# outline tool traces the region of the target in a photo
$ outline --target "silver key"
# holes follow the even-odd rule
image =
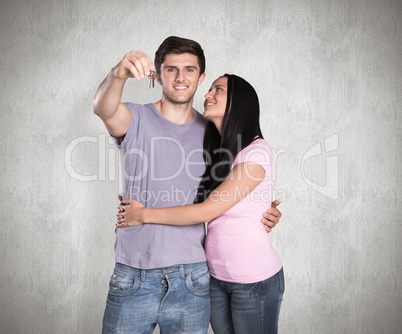
[[[156,71],[152,71],[148,77],[149,77],[148,89],[152,88],[151,87],[151,84],[153,89],[155,87],[155,83]]]

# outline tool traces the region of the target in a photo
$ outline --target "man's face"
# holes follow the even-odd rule
[[[193,97],[199,85],[201,84],[205,77],[205,72],[200,77],[200,68],[198,62],[197,56],[187,53],[181,54],[169,54],[165,56],[165,60],[161,66],[161,73],[157,77],[158,82],[162,85],[163,93],[164,98],[165,98],[172,103],[181,104],[192,102]]]

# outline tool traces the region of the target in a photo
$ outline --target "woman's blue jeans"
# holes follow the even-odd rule
[[[277,274],[263,281],[249,284],[233,283],[217,280],[211,276],[210,288],[211,306],[211,322],[212,328],[215,334],[266,334],[277,333],[278,327],[279,314],[285,288],[283,270],[282,268]]]

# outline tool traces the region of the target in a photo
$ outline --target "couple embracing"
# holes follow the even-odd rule
[[[254,88],[245,80],[235,75],[226,74],[216,79],[205,95],[203,116],[193,108],[194,93],[205,78],[205,58],[201,46],[193,40],[171,36],[162,43],[156,52],[154,64],[149,56],[140,51],[130,51],[110,72],[99,88],[94,98],[94,112],[101,118],[120,151],[121,156],[124,194],[118,207],[115,244],[116,264],[111,278],[103,322],[103,333],[152,333],[158,323],[162,334],[207,333],[210,321],[215,334],[246,333],[276,333],[284,288],[282,264],[270,241],[268,232],[279,222],[281,214],[276,207],[280,202],[272,199],[276,171],[274,157],[271,147],[263,138],[259,123],[259,100]],[[146,104],[122,103],[121,98],[124,85],[128,78],[140,79],[153,76],[162,87],[162,99],[154,103]],[[208,222],[206,237],[204,222]],[[165,196],[155,196],[163,191]]]

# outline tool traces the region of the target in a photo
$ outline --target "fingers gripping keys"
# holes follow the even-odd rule
[[[155,71],[155,67],[150,57],[141,51],[137,51],[133,50],[125,55],[121,62],[117,66],[117,77],[122,79],[126,79],[130,77],[134,77],[138,80],[145,77],[145,76],[149,76]]]

